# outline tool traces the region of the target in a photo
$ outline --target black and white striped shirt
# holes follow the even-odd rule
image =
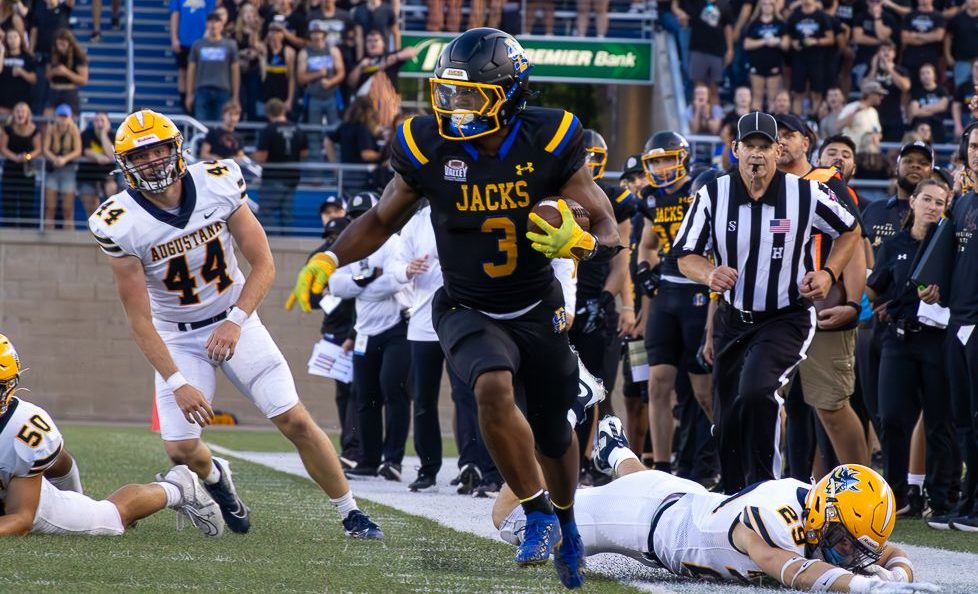
[[[734,171],[703,187],[697,194],[692,206],[687,212],[673,248],[679,256],[691,254],[705,255],[711,253],[717,266],[726,265],[738,271],[738,278],[734,288],[724,293],[724,299],[737,309],[759,312],[771,312],[800,304],[800,284],[805,274],[814,269],[810,246],[813,230],[818,230],[834,238],[855,227],[855,217],[817,181],[807,181],[791,174],[777,172],[764,196],[756,202],[751,200],[746,187],[738,172]]]

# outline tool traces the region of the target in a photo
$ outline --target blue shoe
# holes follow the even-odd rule
[[[628,440],[626,439],[621,421],[613,415],[607,415],[600,421],[594,436],[592,455],[592,462],[594,467],[604,474],[611,475],[614,471],[609,460],[611,452],[618,448],[629,448]]]
[[[384,538],[384,534],[378,525],[371,520],[365,513],[358,509],[350,512],[346,518],[342,522],[346,534],[351,537],[357,539],[373,539],[380,540]]]
[[[522,566],[535,565],[546,563],[554,549],[560,541],[560,529],[556,514],[548,514],[538,511],[527,513],[525,530],[522,542],[519,546],[515,558],[516,563]]]
[[[204,484],[205,488],[220,507],[226,526],[233,532],[243,534],[248,532],[250,528],[250,510],[238,496],[233,481],[228,461],[214,456],[212,460],[214,465],[218,468],[221,474],[220,480],[215,484]]]
[[[566,588],[573,589],[582,587],[585,581],[586,555],[585,548],[575,522],[571,522],[561,525],[562,538],[554,554],[554,564],[561,582]]]

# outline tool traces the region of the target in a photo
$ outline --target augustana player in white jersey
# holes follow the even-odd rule
[[[711,493],[697,483],[654,470],[647,470],[629,448],[619,419],[609,416],[602,420],[595,436],[595,464],[618,478],[605,486],[578,491],[575,502],[577,523],[588,554],[618,553],[687,577],[761,585],[781,584],[796,589],[817,592],[852,592],[881,594],[939,591],[936,585],[914,581],[913,566],[903,551],[887,541],[895,525],[894,500],[888,484],[872,469],[854,464],[839,466],[813,486],[790,478],[756,483],[733,495]],[[513,493],[505,486],[494,506],[493,519],[503,539],[513,544],[519,544],[526,519]]]
[[[98,246],[108,256],[135,341],[156,371],[156,398],[165,450],[174,463],[190,466],[220,506],[229,529],[244,534],[251,527],[248,510],[235,491],[227,461],[213,457],[200,438],[203,427],[211,422],[217,368],[274,423],[298,450],[308,472],[331,499],[341,515],[346,534],[358,538],[383,538],[383,532],[359,509],[351,493],[331,442],[300,402],[288,364],[255,312],[274,279],[274,263],[263,228],[248,207],[245,183],[238,165],[231,160],[205,162],[187,166],[182,155],[182,136],[169,118],[147,109],[130,114],[117,131],[114,154],[130,187],[106,200],[88,220]],[[252,268],[246,278],[238,268],[232,238]]]
[[[13,345],[7,337],[0,335],[0,536],[17,536],[27,534],[86,535],[91,536],[120,535],[133,523],[168,507],[187,517],[206,536],[222,536],[224,524],[219,508],[187,466],[176,466],[164,475],[158,475],[156,483],[126,485],[113,493],[105,500],[97,501],[75,491],[59,490],[43,476],[63,451],[63,438],[48,413],[34,404],[14,397],[20,378],[20,362]]]

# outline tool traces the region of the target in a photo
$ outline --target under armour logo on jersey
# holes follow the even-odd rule
[[[730,232],[736,232],[737,228],[737,221],[729,221],[727,227],[727,231]]]
[[[905,253],[903,254],[898,254],[897,256],[897,260],[907,260],[908,256],[909,255]]]
[[[784,248],[782,247],[772,247],[772,260],[780,260],[783,258],[783,254]]]
[[[521,177],[525,173],[533,173],[534,171],[533,162],[528,162],[524,165],[517,164],[515,167],[516,174]]]

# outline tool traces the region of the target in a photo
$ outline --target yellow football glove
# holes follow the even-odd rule
[[[300,271],[293,291],[289,296],[285,304],[286,311],[291,311],[297,301],[302,311],[307,313],[311,312],[310,297],[312,293],[321,293],[325,290],[329,278],[338,266],[336,256],[330,252],[314,254]]]
[[[536,214],[531,212],[528,218],[541,229],[543,233],[527,232],[526,237],[532,242],[531,247],[549,258],[567,258],[578,261],[592,253],[596,246],[596,240],[593,235],[585,231],[577,224],[571,211],[564,200],[558,200],[558,209],[562,218],[561,226],[556,229]]]

